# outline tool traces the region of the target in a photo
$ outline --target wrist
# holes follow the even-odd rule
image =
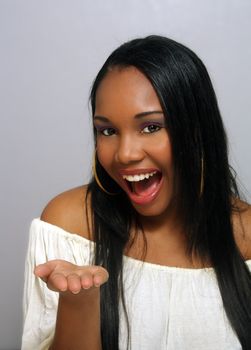
[[[89,289],[81,289],[80,293],[75,294],[69,291],[64,292],[60,292],[59,295],[60,301],[64,303],[71,304],[79,306],[80,305],[89,305],[91,306],[100,300],[100,288],[94,287],[93,287]]]

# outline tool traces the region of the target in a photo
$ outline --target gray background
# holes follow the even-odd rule
[[[1,286],[0,291],[0,350],[19,349],[22,329],[22,312],[21,308],[24,264],[29,224],[32,218],[40,215],[42,209],[50,198],[62,191],[86,182],[90,174],[90,162],[92,150],[92,139],[90,131],[90,116],[88,108],[88,93],[94,76],[108,54],[125,40],[152,33],[163,34],[182,42],[193,49],[204,61],[211,75],[217,94],[221,111],[229,134],[232,163],[236,169],[250,201],[251,185],[250,150],[250,135],[251,35],[251,1],[247,0],[108,0],[42,0],[0,0],[0,139],[1,164],[0,179],[0,202],[1,228],[0,261]]]

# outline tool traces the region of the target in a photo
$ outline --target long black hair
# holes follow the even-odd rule
[[[134,66],[148,78],[156,92],[162,107],[169,136],[171,140],[174,163],[178,206],[187,237],[187,250],[190,255],[195,254],[204,262],[210,261],[215,271],[226,314],[243,348],[251,350],[251,275],[235,242],[232,221],[233,210],[238,210],[232,203],[239,197],[236,182],[228,162],[228,152],[226,135],[212,84],[204,64],[190,49],[175,41],[161,36],[150,36],[127,42],[114,51],[108,58],[99,72],[93,84],[90,97],[93,115],[95,111],[96,93],[100,83],[110,69],[114,67],[125,67]],[[107,190],[119,194],[115,196],[109,195],[101,190],[93,177],[87,191],[91,194],[91,204],[93,215],[94,238],[96,243],[95,262],[108,269],[110,277],[108,283],[101,288],[101,329],[103,350],[118,349],[119,339],[119,303],[123,298],[123,252],[130,237],[130,228],[133,222],[140,226],[137,214],[131,205],[127,197],[105,171],[96,158],[96,171],[102,183]]]

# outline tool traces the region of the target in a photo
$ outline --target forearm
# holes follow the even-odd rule
[[[102,350],[101,342],[100,321],[100,292],[99,288],[93,288],[90,290],[82,290],[79,294],[74,295],[69,292],[60,294],[58,308],[57,319],[54,339],[52,344],[50,350],[94,350]]]

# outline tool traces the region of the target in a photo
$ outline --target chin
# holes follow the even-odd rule
[[[173,210],[172,209],[170,205],[158,205],[157,203],[154,205],[144,205],[146,206],[140,205],[136,205],[135,203],[131,203],[134,208],[141,216],[146,217],[157,218],[163,216],[168,216],[168,213]]]

